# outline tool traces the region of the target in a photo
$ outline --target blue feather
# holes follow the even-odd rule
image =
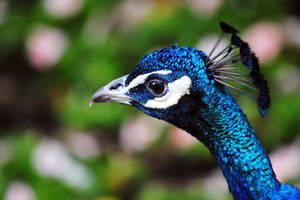
[[[223,50],[216,56],[212,58],[202,51],[188,47],[179,47],[175,45],[171,48],[165,48],[157,50],[144,56],[137,66],[133,69],[129,75],[113,81],[103,88],[97,91],[93,97],[91,102],[98,102],[117,101],[135,106],[146,114],[165,121],[185,130],[202,142],[208,148],[219,164],[226,179],[230,190],[235,200],[300,200],[300,190],[292,186],[280,183],[277,179],[268,156],[239,105],[229,91],[228,86],[237,89],[224,81],[231,80],[244,84],[248,81],[254,85],[253,89],[257,91],[257,103],[262,116],[266,114],[270,106],[269,88],[260,70],[258,60],[247,43],[242,40],[235,34],[239,31],[223,22],[220,26],[225,34],[231,34],[231,44]],[[238,78],[244,75],[240,72],[232,70],[239,61],[248,71],[247,80]],[[149,84],[154,79],[157,87],[149,88]],[[166,91],[166,94],[156,95],[161,91]],[[159,104],[171,98],[167,104]],[[176,81],[186,80],[175,85]],[[179,94],[181,95],[179,99],[175,101]],[[215,50],[216,44],[211,53]]]

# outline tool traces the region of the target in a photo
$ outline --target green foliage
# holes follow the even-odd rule
[[[8,188],[13,181],[21,181],[29,185],[38,199],[45,200],[81,200],[85,199],[102,200],[134,199],[139,200],[186,200],[209,199],[200,188],[187,189],[180,181],[171,184],[160,182],[161,178],[167,179],[165,172],[177,168],[158,158],[169,159],[174,158],[174,150],[167,141],[168,135],[164,135],[149,149],[141,154],[127,154],[118,145],[118,133],[124,120],[135,115],[136,111],[123,105],[111,104],[88,106],[92,94],[100,87],[112,80],[128,72],[137,65],[142,56],[153,49],[170,46],[177,42],[181,46],[195,46],[203,36],[220,33],[218,21],[226,21],[243,31],[257,22],[267,20],[273,22],[283,21],[293,6],[292,2],[267,0],[225,1],[216,13],[209,15],[195,12],[191,6],[180,1],[153,1],[152,10],[135,23],[131,24],[135,18],[124,17],[119,9],[126,6],[122,0],[86,0],[81,8],[75,15],[64,18],[58,18],[46,12],[43,1],[13,1],[7,1],[6,11],[0,26],[0,103],[1,113],[5,113],[1,118],[0,130],[2,134],[0,140],[6,142],[10,148],[9,158],[2,162],[0,157],[0,198],[3,200]],[[299,120],[300,100],[299,89],[290,93],[283,93],[278,86],[280,70],[286,66],[299,66],[299,50],[285,47],[282,52],[273,62],[263,65],[263,70],[269,80],[273,102],[270,113],[264,119],[260,119],[255,103],[244,96],[236,95],[268,150],[273,150],[282,144],[290,142],[299,136],[300,128]],[[61,133],[65,132],[86,132],[97,133],[104,152],[94,158],[82,159],[70,153],[73,159],[87,168],[93,177],[93,183],[86,189],[80,189],[70,186],[60,179],[45,177],[38,173],[32,163],[33,154],[38,144],[46,138],[54,138],[59,141],[65,141]],[[49,69],[38,68],[31,63],[28,54],[28,41],[34,31],[40,27],[49,27],[63,32],[68,41],[63,56]],[[204,163],[210,165],[216,165],[204,145],[197,145],[189,149],[176,153],[175,159],[179,160],[184,164]],[[8,78],[8,90],[1,90],[6,87],[4,78]],[[164,155],[157,156],[157,160],[152,158],[153,152]],[[7,103],[2,103],[2,96],[8,97]],[[150,166],[147,160],[155,160]],[[164,169],[155,169],[156,164]],[[198,169],[205,174],[206,169]],[[133,8],[130,12],[139,12]],[[294,181],[300,181],[299,175]]]

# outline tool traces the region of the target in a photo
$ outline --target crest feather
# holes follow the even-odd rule
[[[210,77],[217,82],[247,95],[256,101],[260,112],[261,116],[264,116],[268,111],[270,107],[271,103],[268,84],[260,70],[259,62],[257,57],[251,50],[249,44],[241,39],[237,34],[239,31],[233,27],[224,22],[220,22],[220,26],[223,32],[221,36],[215,44],[206,61],[207,70]],[[217,56],[211,57],[213,53],[219,44],[222,39],[226,34],[231,34],[231,41],[229,45],[219,52],[215,55]],[[249,92],[234,85],[239,85],[247,87],[251,91]],[[242,66],[237,65],[241,64]]]

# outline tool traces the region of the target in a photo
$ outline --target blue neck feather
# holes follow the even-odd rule
[[[201,96],[197,93],[193,93],[189,96],[182,98],[178,108],[174,107],[172,110],[173,116],[168,121],[185,130],[196,137],[208,147],[220,166],[227,181],[230,190],[233,195],[235,200],[250,200],[281,199],[300,200],[300,191],[293,186],[281,184],[276,178],[269,159],[264,149],[258,139],[253,129],[249,123],[246,116],[236,102],[233,96],[224,88],[217,89],[207,88],[207,92],[211,94],[205,97]],[[184,116],[185,110],[194,110],[195,112]],[[177,115],[173,114],[177,109]]]
[[[290,185],[281,184],[276,178],[269,159],[265,151],[248,121],[246,116],[234,98],[228,91],[226,87],[208,78],[204,60],[208,60],[206,54],[196,49],[185,47],[178,48],[175,46],[172,48],[161,49],[146,55],[135,69],[131,72],[126,81],[127,86],[133,78],[139,75],[150,72],[163,69],[168,69],[174,72],[170,75],[175,79],[184,75],[188,75],[193,81],[192,87],[189,94],[182,97],[177,104],[167,109],[149,109],[136,102],[131,103],[144,112],[149,115],[169,122],[193,135],[207,146],[219,164],[227,181],[230,190],[236,200],[300,200],[300,191],[294,187]],[[242,61],[253,61],[248,65],[255,66],[257,69],[252,74],[257,82],[266,86],[258,68],[258,61],[254,54],[250,52],[251,57],[247,56]],[[263,111],[269,107],[269,101],[258,102]],[[263,88],[258,84],[263,98],[268,93],[267,87]],[[239,46],[240,39],[235,36],[235,43]],[[245,48],[250,51],[249,47],[243,43],[240,48]],[[141,101],[148,98],[141,95]]]

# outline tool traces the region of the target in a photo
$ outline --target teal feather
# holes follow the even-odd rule
[[[267,82],[260,71],[258,60],[247,43],[240,39],[237,35],[237,30],[222,21],[221,26],[223,34],[231,34],[231,44],[215,57],[211,58],[201,51],[190,47],[179,47],[175,45],[171,48],[160,49],[146,55],[129,75],[109,84],[95,93],[92,102],[98,102],[117,101],[129,104],[136,107],[145,113],[156,118],[166,121],[190,133],[205,145],[216,159],[227,181],[230,190],[235,200],[300,200],[300,190],[293,186],[280,183],[277,179],[267,154],[242,110],[235,99],[228,90],[228,86],[244,92],[225,81],[232,80],[238,83],[246,83],[245,79],[235,78],[242,77],[242,73],[232,70],[239,61],[248,71],[247,80],[256,93],[252,94],[245,93],[252,97],[256,100],[260,112],[262,116],[266,114],[271,104]],[[166,108],[159,108],[147,107],[147,101],[158,98],[154,92],[149,92],[148,81],[152,79],[161,84],[156,85],[159,90],[177,80],[184,76],[188,76],[192,82],[188,93],[182,96],[177,103]],[[155,72],[122,95],[118,96],[118,91],[123,91],[122,88],[129,87],[131,82],[142,75]],[[154,74],[159,70],[170,71],[170,73]],[[129,100],[124,102],[124,98]]]

